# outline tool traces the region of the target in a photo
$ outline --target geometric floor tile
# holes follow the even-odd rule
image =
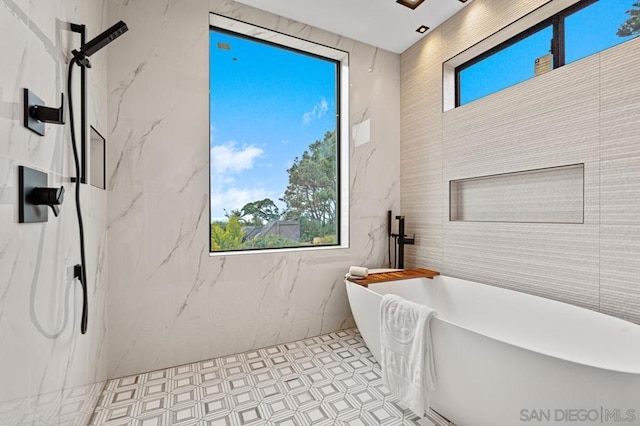
[[[357,329],[350,329],[312,338],[224,357],[112,380],[107,385],[89,425],[194,426],[238,426],[261,425],[278,426],[431,425],[426,419],[419,420],[408,410],[404,409],[382,383],[380,368],[365,345]]]

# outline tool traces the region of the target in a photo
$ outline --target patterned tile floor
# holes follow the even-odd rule
[[[230,426],[253,425],[432,425],[424,420],[420,420],[409,411],[402,408],[382,383],[380,368],[355,328],[300,341],[229,356],[108,381],[90,424],[110,426],[131,425],[154,426],[167,425]]]

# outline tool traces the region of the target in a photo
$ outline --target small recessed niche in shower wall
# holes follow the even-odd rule
[[[470,178],[450,181],[450,221],[532,223],[584,223],[584,164],[571,165]]]
[[[106,140],[92,125],[90,128],[90,168],[89,183],[93,186],[102,189],[106,189]]]

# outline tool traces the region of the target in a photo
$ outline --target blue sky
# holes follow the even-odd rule
[[[535,59],[549,53],[552,29],[548,27],[512,46],[461,72],[462,94],[461,105],[522,81],[533,77]],[[567,64],[628,40],[633,37],[620,38],[616,34],[617,28],[630,17],[626,14],[636,0],[601,0],[565,19],[566,59]]]
[[[325,132],[336,129],[336,67],[335,63],[213,30],[210,33],[210,92],[211,204],[211,218],[216,221],[224,217],[224,210],[239,209],[246,203],[269,197],[281,207],[279,200],[288,184],[287,168],[306,150],[310,143],[322,138]],[[218,43],[227,43],[231,49],[225,50],[218,48]]]

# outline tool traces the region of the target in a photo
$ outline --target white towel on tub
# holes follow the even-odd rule
[[[428,396],[427,391],[435,390],[435,373],[430,325],[430,321],[436,314],[435,310],[427,306],[408,301],[398,296],[388,294],[383,296],[380,308],[381,352],[381,361],[382,375],[384,383],[393,394],[412,411],[419,416],[423,416],[428,407]]]

